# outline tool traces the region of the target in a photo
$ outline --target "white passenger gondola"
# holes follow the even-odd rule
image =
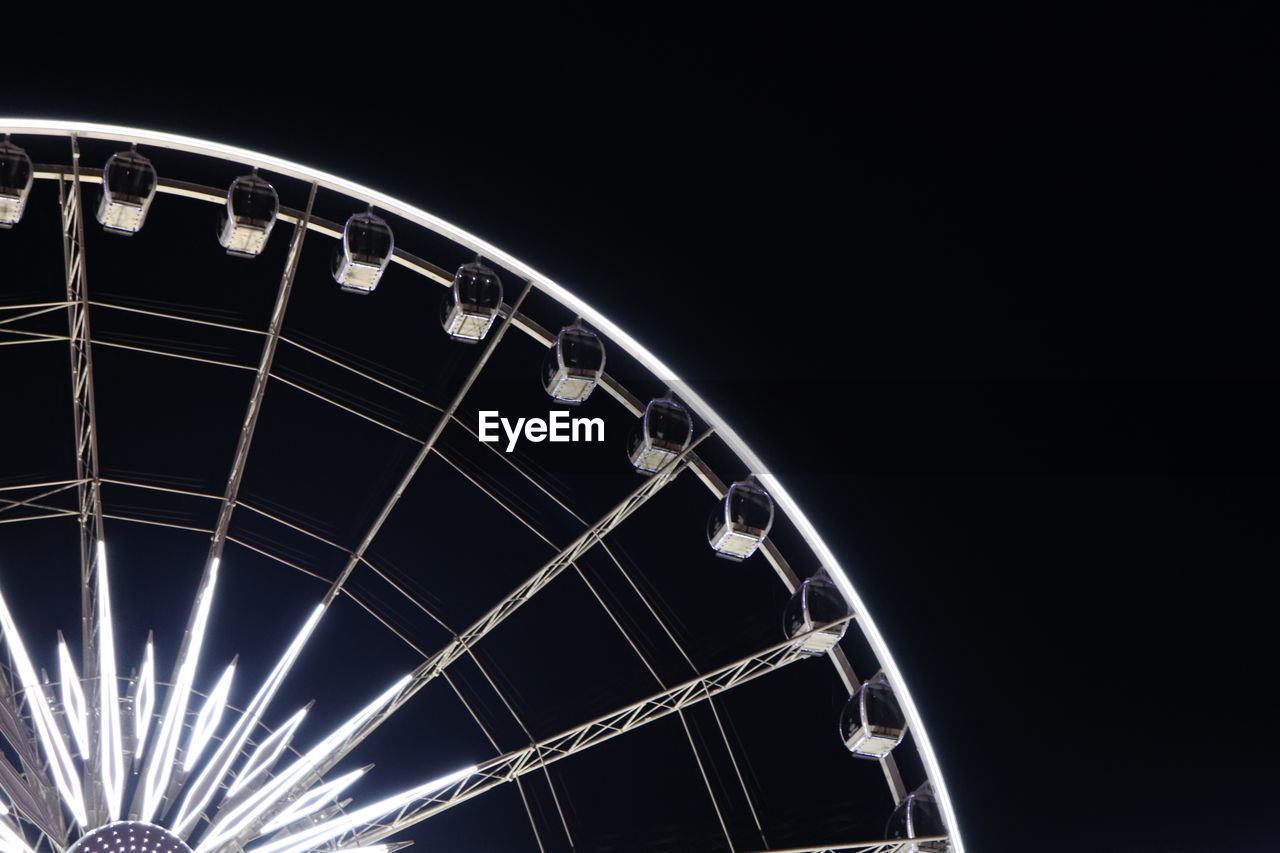
[[[605,362],[604,346],[599,336],[577,323],[560,330],[555,343],[548,350],[543,362],[542,377],[544,386],[548,394],[557,401],[570,404],[579,404],[587,399],[603,374]]]
[[[940,836],[948,833],[929,781],[925,783],[899,803],[892,814],[886,827],[886,838],[896,840],[905,840]],[[947,853],[951,848],[948,839],[904,844],[897,849],[902,853]]]
[[[97,220],[109,232],[132,235],[141,229],[157,189],[158,181],[156,171],[149,160],[134,149],[114,154],[107,162],[102,175],[102,198],[96,216]]]
[[[235,179],[228,190],[226,206],[221,215],[218,232],[219,243],[231,255],[239,257],[255,257],[264,249],[277,217],[279,209],[278,196],[271,184],[259,176],[256,170],[252,173]]]
[[[32,184],[34,173],[30,158],[22,148],[10,142],[7,136],[0,144],[0,228],[9,229],[21,220]]]
[[[501,280],[495,271],[484,265],[478,256],[474,262],[459,267],[455,274],[450,292],[445,297],[441,311],[442,326],[449,335],[456,339],[469,342],[482,341],[498,316],[503,297]]]
[[[634,467],[644,473],[655,473],[668,465],[691,444],[692,436],[692,420],[689,411],[673,399],[666,398],[653,399],[647,406],[643,416],[633,430],[629,439],[628,454]]]
[[[342,238],[334,256],[332,274],[344,291],[370,294],[377,286],[392,256],[394,249],[394,239],[390,226],[370,209],[350,216],[345,224]]]
[[[771,527],[774,513],[774,506],[770,496],[752,479],[730,485],[720,507],[713,513],[708,524],[708,541],[718,556],[735,561],[742,561],[754,554]]]
[[[848,750],[858,757],[880,758],[891,752],[903,739],[906,729],[905,717],[888,682],[881,673],[862,684],[859,689],[852,694],[841,715],[840,724],[841,735]]]
[[[812,656],[825,654],[843,638],[848,624],[844,619],[849,615],[849,607],[844,597],[836,586],[824,577],[817,576],[804,581],[791,597],[784,611],[784,626],[787,637],[797,640],[796,649]]]

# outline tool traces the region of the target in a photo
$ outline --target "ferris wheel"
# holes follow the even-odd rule
[[[964,853],[953,808],[919,713],[886,644],[845,571],[791,496],[727,423],[653,354],[585,301],[495,246],[395,197],[268,155],[174,134],[75,122],[0,118],[0,261],[0,357],[11,380],[0,490],[0,636],[6,651],[0,690],[0,853],[387,853],[413,842],[434,849]]]

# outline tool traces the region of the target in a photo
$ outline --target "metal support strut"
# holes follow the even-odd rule
[[[682,710],[807,657],[797,646],[800,638],[793,638],[652,696],[529,746],[494,758],[478,766],[475,772],[444,789],[404,808],[391,820],[360,833],[345,846],[367,846],[490,789],[648,723]],[[850,617],[814,630],[824,630],[854,618]]]

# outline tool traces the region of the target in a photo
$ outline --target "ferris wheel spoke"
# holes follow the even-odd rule
[[[88,286],[79,144],[75,133],[69,136],[72,157],[71,172],[58,179],[70,350],[72,401],[76,438],[76,458],[80,519],[81,588],[83,672],[96,672],[95,645],[97,610],[95,601],[96,589],[93,566],[97,552],[96,543],[103,539],[103,529],[98,458],[98,440],[94,394],[92,343],[88,298]]]
[[[276,837],[253,848],[253,853],[303,853],[316,849],[350,833],[353,829],[373,823],[402,808],[405,804],[430,796],[439,790],[447,788],[474,773],[476,767],[468,767],[365,806],[343,813],[332,814],[327,818],[282,837]],[[218,848],[205,848],[203,841],[201,846],[196,848],[198,853],[214,849],[228,849],[228,844]]]
[[[510,311],[487,342],[485,347],[455,395],[449,406],[442,412],[434,427],[398,484],[370,526],[333,585],[325,600],[326,606],[340,592],[350,574],[360,562],[409,485],[435,446],[439,438],[488,362],[511,325],[511,320],[531,290],[533,283],[526,283]]]
[[[529,746],[491,759],[477,766],[474,773],[401,809],[391,821],[355,834],[352,845],[371,844],[500,785],[671,714],[692,706],[807,657],[796,645],[807,636],[849,621],[851,616],[765,649],[757,653]]]
[[[17,753],[21,765],[25,770],[24,775],[36,787],[47,787],[48,780],[41,772],[41,764],[34,735],[24,721],[19,695],[11,680],[11,670],[5,667],[0,667],[0,732]],[[0,754],[4,758],[8,757]]]
[[[406,675],[377,697],[268,782],[248,796],[220,811],[196,847],[197,853],[208,853],[228,846],[238,847],[257,836],[267,824],[320,779],[314,768],[322,765],[331,766],[327,761],[365,720],[379,712],[403,687],[409,676]]]
[[[197,591],[190,621],[179,649],[159,728],[148,754],[144,760],[131,811],[137,813],[142,821],[151,822],[164,803],[174,769],[178,743],[182,732],[200,653],[206,632],[220,561],[216,558],[209,563]]]
[[[422,688],[465,654],[469,648],[493,630],[584,554],[590,550],[684,469],[689,453],[712,432],[707,431],[692,441],[682,454],[656,474],[649,478],[627,497],[537,571],[463,633],[458,635],[415,669],[406,685],[386,707],[365,721],[323,765],[317,767],[313,776],[318,778],[390,717]]]
[[[34,853],[32,847],[27,843],[26,839],[18,828],[9,817],[9,809],[0,801],[0,849],[10,853]]]
[[[180,807],[171,824],[173,831],[180,836],[188,835],[201,817],[235,762],[297,657],[311,636],[324,611],[324,607],[318,605],[312,611],[232,729],[224,738],[193,783],[187,787]],[[262,759],[252,758],[242,771],[242,777],[261,765],[269,767],[280,753],[261,752]],[[290,732],[277,741],[268,740],[284,749],[293,730],[301,720],[301,715],[297,715],[284,727]],[[240,790],[240,786],[234,786],[228,793]]]
[[[658,685],[665,689],[667,685],[600,592],[587,576],[580,564],[574,563],[572,567]],[[554,547],[552,541],[535,525],[521,514],[516,508],[465,472],[462,468],[450,459],[445,459],[449,464],[486,495],[519,521],[545,543]],[[719,822],[732,849],[733,843],[721,811],[721,807],[708,777],[691,730],[682,710],[680,720]],[[756,826],[764,842],[763,832],[751,798],[713,701],[709,701],[719,729]],[[532,737],[476,656],[473,650],[468,649],[474,662],[499,698],[532,741]],[[630,581],[630,577],[606,541],[601,546],[621,573]],[[693,668],[693,663],[680,644],[668,629],[668,635],[688,664]],[[653,615],[658,618],[647,599],[641,596]],[[544,768],[553,793],[549,772]],[[659,623],[666,629],[665,622],[659,619]]]
[[[87,302],[87,274],[84,255],[84,234],[79,175],[79,152],[75,134],[70,135],[73,165],[69,188],[65,180],[58,181],[68,319],[73,418],[76,437],[77,490],[80,539],[84,672],[95,671],[94,643],[97,613],[94,565],[101,553],[93,544],[101,540],[102,526],[100,493],[97,481],[97,437],[94,416],[92,357]],[[48,773],[77,824],[85,826],[90,819],[89,810],[94,800],[94,787],[89,774],[82,780],[7,608],[0,595],[0,622],[31,717],[36,737],[48,760]],[[20,713],[14,718],[5,720],[5,728],[19,727],[19,731],[5,733],[15,745],[26,742]],[[6,719],[21,710],[6,680]],[[27,778],[34,778],[39,762],[27,763]],[[54,808],[41,815],[39,821],[49,827]],[[55,828],[62,829],[59,813]]]
[[[172,806],[180,796],[185,774],[174,776],[177,748],[202,644],[221,558],[261,407],[307,229],[306,224],[315,200],[317,186],[312,182],[305,214],[294,231],[254,383],[251,391],[216,525],[213,531],[206,565],[179,652],[161,726],[142,772],[142,780],[135,795],[135,806],[142,820],[149,821],[164,807]],[[269,695],[260,705],[265,708]]]
[[[25,702],[30,711],[36,739],[47,759],[49,776],[77,824],[84,827],[88,822],[83,788],[68,746],[62,735],[42,685],[19,634],[2,592],[0,592],[0,632],[9,651]],[[33,772],[40,763],[29,765],[28,772]]]
[[[208,557],[210,566],[221,557],[231,517],[234,511],[248,456],[251,448],[284,322],[284,318],[300,259],[318,187],[314,181],[310,187],[307,205],[301,220],[295,227],[258,367],[250,395],[236,450],[234,454],[222,503]]]
[[[131,739],[131,750],[133,754],[132,769],[136,772],[146,747],[154,710],[156,694],[153,632],[148,632],[144,650],[141,668],[134,682],[132,698],[134,716]]]
[[[367,601],[347,587],[343,593],[421,657],[425,659],[431,656],[418,646]],[[449,673],[443,672],[442,676],[486,738],[495,749],[499,748],[496,740]],[[522,781],[517,779],[517,788],[540,851],[544,853],[546,849]],[[365,565],[417,605],[428,615],[448,631],[448,626],[420,603],[403,590],[374,564],[365,558]],[[547,778],[560,821],[571,846],[573,845],[572,835],[548,773]],[[356,848],[341,847],[349,853]],[[358,849],[373,851],[376,846]]]
[[[0,756],[0,787],[14,810],[32,824],[54,844],[59,845],[58,839],[64,836],[66,831],[60,819],[55,819],[52,812],[45,804],[48,798],[43,785],[34,790],[18,769],[13,766],[7,756]]]
[[[98,700],[97,751],[89,763],[89,771],[96,769],[98,775],[92,790],[100,792],[104,802],[93,801],[95,823],[102,822],[100,808],[112,821],[120,819],[126,777],[123,753],[123,740],[118,689],[114,627],[112,615],[105,541],[98,539],[95,550],[97,622],[96,644],[98,667],[96,691]]]
[[[543,588],[604,539],[623,522],[684,470],[687,455],[710,433],[705,433],[693,441],[682,457],[675,460],[659,473],[648,479],[598,521],[586,530],[452,642],[434,656],[423,671],[424,676],[433,669],[440,671],[465,653],[467,649],[492,631],[520,607],[529,601]]]

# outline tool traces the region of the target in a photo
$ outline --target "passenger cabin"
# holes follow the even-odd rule
[[[824,577],[815,577],[803,581],[793,594],[784,611],[784,628],[787,637],[796,641],[797,650],[810,655],[824,655],[842,639],[849,623],[844,621],[849,614],[849,606],[843,595],[835,585]]]
[[[896,840],[937,837],[948,833],[929,781],[925,783],[905,798],[894,810],[886,827],[886,838]],[[898,849],[901,853],[948,853],[951,848],[947,839],[901,845]]]
[[[848,750],[857,757],[881,758],[890,753],[903,739],[906,729],[906,720],[891,687],[882,673],[865,682],[852,694],[841,715],[840,724],[841,735]]]
[[[708,541],[717,556],[734,561],[742,561],[754,554],[767,534],[773,522],[774,506],[770,496],[752,479],[730,485],[720,507],[713,513],[708,523]]]
[[[543,384],[548,394],[559,402],[574,405],[582,403],[588,398],[603,374],[605,363],[604,345],[598,335],[577,323],[561,330],[555,342],[548,350],[543,362],[542,373]]]
[[[455,274],[450,292],[445,297],[441,310],[441,325],[449,335],[455,339],[474,343],[484,339],[498,316],[503,297],[502,283],[496,272],[487,266],[478,257],[473,262],[459,267]]]
[[[365,212],[354,214],[347,219],[340,244],[335,252],[332,271],[334,279],[339,283],[344,291],[367,294],[375,290],[392,256],[394,249],[394,239],[390,226],[370,209]]]
[[[653,399],[646,407],[644,414],[630,435],[628,453],[631,462],[638,471],[648,474],[658,472],[667,466],[692,443],[692,421],[690,413],[680,403],[668,398]]]
[[[0,145],[0,228],[10,229],[21,220],[32,185],[34,174],[32,162],[24,150],[11,142],[6,138]]]
[[[149,160],[135,150],[115,153],[108,161],[102,173],[102,198],[96,216],[97,220],[109,232],[121,234],[134,234],[142,228],[148,211],[157,190],[158,181],[156,171]]]
[[[221,215],[218,232],[219,243],[230,255],[238,257],[255,257],[264,249],[279,212],[278,196],[271,184],[255,172],[235,179],[228,190],[226,206]]]

